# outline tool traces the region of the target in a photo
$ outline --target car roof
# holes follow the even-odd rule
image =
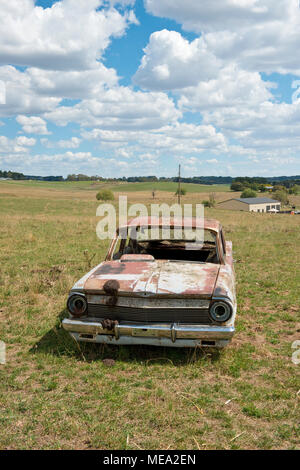
[[[215,232],[219,232],[221,228],[221,225],[219,221],[215,219],[202,218],[198,217],[169,217],[171,218],[163,217],[150,216],[146,217],[137,217],[129,220],[127,225],[123,225],[118,228],[124,227],[145,226],[162,226],[181,227],[200,228],[204,227],[204,229],[209,230]]]

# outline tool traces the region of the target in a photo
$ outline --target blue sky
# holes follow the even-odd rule
[[[19,171],[29,174],[50,175],[67,175],[71,173],[97,174],[105,177],[141,175],[174,176],[180,162],[184,176],[213,175],[277,176],[300,174],[300,74],[298,54],[300,39],[300,12],[297,0],[239,0],[184,0],[62,0],[55,2],[48,0],[13,0],[0,3],[0,169]]]

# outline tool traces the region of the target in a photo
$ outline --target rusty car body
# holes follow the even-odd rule
[[[71,334],[75,340],[81,341],[122,345],[136,344],[181,347],[209,347],[222,348],[230,342],[235,330],[234,325],[236,313],[235,278],[232,254],[232,243],[225,240],[221,224],[215,219],[204,219],[204,239],[200,249],[195,246],[187,249],[187,240],[163,238],[162,231],[167,225],[172,231],[182,225],[182,220],[138,217],[128,222],[126,226],[118,229],[112,241],[105,260],[80,279],[70,291],[67,305],[70,317],[63,320],[63,328]],[[159,236],[155,240],[147,238],[147,234],[139,238],[132,236],[132,230],[143,234],[154,227],[158,228]],[[197,219],[190,217],[189,224],[191,228],[197,226]]]

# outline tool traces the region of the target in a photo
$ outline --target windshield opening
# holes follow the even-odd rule
[[[155,259],[181,261],[188,261],[212,263],[219,263],[217,250],[216,233],[206,229],[202,232],[203,236],[201,241],[195,239],[195,232],[184,230],[180,227],[179,228],[161,227],[133,227],[128,230],[127,240],[122,240],[118,241],[113,258],[118,259],[124,254],[147,254],[152,255]]]

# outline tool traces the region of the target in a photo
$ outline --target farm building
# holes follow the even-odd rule
[[[218,206],[223,209],[256,212],[278,212],[281,208],[281,204],[279,201],[267,198],[233,198],[219,203]]]

